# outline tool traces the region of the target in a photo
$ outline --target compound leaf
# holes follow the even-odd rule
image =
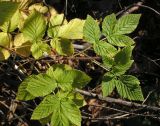
[[[73,101],[68,99],[69,98],[64,98],[62,99],[60,98],[56,95],[48,95],[50,96],[46,96],[44,99],[37,107],[34,111],[31,118],[35,120],[38,120],[49,116],[50,114],[51,116],[51,125],[56,126],[71,126],[69,125],[73,124],[77,126],[80,126],[81,124],[81,114],[79,109]]]

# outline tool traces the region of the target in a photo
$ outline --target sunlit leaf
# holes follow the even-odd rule
[[[67,22],[65,19],[63,23],[64,14],[58,14],[53,16],[50,18],[48,33],[48,36],[51,37],[58,37],[58,35],[59,29],[62,23],[66,24]]]
[[[33,75],[29,76],[27,83],[28,83],[26,90],[32,94],[32,95],[36,97],[43,96],[50,94],[57,86],[56,81],[55,82],[54,78],[52,78],[45,74],[40,74],[38,75]]]
[[[118,82],[117,84],[116,82],[116,86],[117,90],[121,97],[126,98],[130,100],[135,100],[142,101],[144,100],[143,95],[141,89],[139,80],[135,77],[130,75],[125,75],[121,76]]]
[[[31,41],[32,42],[38,42],[36,41],[41,40],[45,32],[46,28],[46,22],[42,14],[38,13],[40,12],[33,11],[30,16],[29,16],[25,22],[22,30],[23,34],[26,39]]]
[[[31,50],[32,54],[35,59],[38,59],[44,55],[50,53],[51,50],[48,44],[41,42],[36,42],[38,43],[34,43],[31,47]]]
[[[102,26],[102,30],[103,34],[107,36],[108,35],[110,35],[114,33],[114,28],[117,22],[116,15],[115,14],[111,14],[111,15],[106,16],[103,21]]]
[[[7,60],[10,56],[10,52],[8,50],[0,48],[0,61],[5,60]]]
[[[86,20],[84,26],[83,30],[84,38],[87,42],[94,43],[99,41],[101,33],[100,34],[100,29],[98,24],[92,17],[88,15]]]
[[[61,26],[58,33],[58,37],[69,39],[82,39],[83,37],[83,28],[85,21],[80,19],[75,19],[77,18],[73,19],[67,24],[62,26]]]
[[[5,47],[9,47],[11,39],[11,35],[7,33],[1,32],[0,33],[0,45]]]
[[[125,35],[109,35],[111,36],[107,36],[107,39],[109,43],[115,46],[124,47],[125,46],[129,46],[134,44],[134,40],[131,38]]]
[[[28,85],[30,80],[28,79],[30,78],[26,78],[20,85],[18,89],[18,92],[16,98],[18,100],[25,100],[25,101],[34,99],[35,97],[26,90],[26,89]]]
[[[103,56],[107,56],[112,57],[116,54],[117,50],[115,47],[108,43],[104,41],[100,41],[100,42],[95,43],[93,47],[94,47],[94,50],[98,55]]]
[[[54,77],[59,87],[63,89],[64,90],[72,90],[72,88],[81,88],[85,86],[87,84],[88,84],[91,79],[88,75],[81,71],[74,69],[69,68],[71,67],[65,67],[65,70],[63,66],[62,68],[60,67],[57,68],[50,68],[47,72],[47,73],[50,77]]]
[[[113,33],[119,35],[123,34],[127,34],[133,32],[136,28],[139,23],[139,20],[141,16],[141,14],[127,14],[129,15],[125,15],[120,18],[115,26],[114,31],[116,33]]]
[[[37,106],[32,115],[32,119],[37,120],[47,117],[50,115],[52,115],[51,121],[51,125],[56,126],[69,126],[73,124],[77,126],[80,126],[81,124],[81,116],[79,108],[77,107],[73,101],[69,100],[66,98],[60,99],[59,97],[51,95],[49,95]]]

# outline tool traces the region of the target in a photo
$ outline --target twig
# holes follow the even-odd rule
[[[19,117],[16,113],[12,113],[15,118],[17,118],[20,122],[24,123],[24,120],[23,122],[22,118]],[[3,102],[1,100],[0,103],[1,104],[9,110],[10,110],[10,107]]]
[[[136,11],[140,8],[140,4],[141,5],[145,2],[136,2],[138,3],[131,5],[133,6],[128,9],[127,10],[123,15],[132,13],[132,12]]]
[[[134,107],[148,109],[149,110],[160,111],[160,108],[159,107],[144,105],[146,104],[141,104],[133,102],[126,101],[121,99],[117,99],[109,97],[104,97],[101,95],[96,95],[98,94],[88,92],[83,90],[77,89],[74,91],[81,93],[79,94],[85,95],[91,97],[97,98],[97,99],[111,103],[115,103],[121,105],[127,106],[130,107]]]
[[[108,68],[100,63],[100,62],[97,61],[93,59],[91,61],[102,68],[107,71],[110,71],[109,68]],[[84,53],[82,54],[89,58],[93,58],[89,56],[88,55]]]
[[[160,12],[159,12],[156,10],[148,6],[140,4],[141,5],[135,5],[141,7],[146,8],[154,12],[160,16]]]
[[[24,58],[26,57],[21,54],[13,50],[8,48],[1,45],[0,44],[0,48],[4,49],[12,53],[19,55],[19,56]]]
[[[155,90],[153,90],[149,92],[147,96],[144,100],[142,104],[143,104],[147,101],[149,97]]]
[[[129,112],[127,111],[114,108],[101,105],[91,105],[89,106],[101,107],[105,109],[107,109],[119,112],[124,113],[129,115],[127,116],[132,115],[138,116],[149,117],[156,117],[156,115],[147,115],[133,112]],[[136,109],[136,111],[137,111],[137,110]]]

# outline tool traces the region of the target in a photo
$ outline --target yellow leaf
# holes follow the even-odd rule
[[[68,24],[64,25],[61,27],[60,28],[58,35],[58,37],[69,39],[82,39],[83,37],[83,28],[85,21],[80,19],[76,19],[78,18],[71,20]]]

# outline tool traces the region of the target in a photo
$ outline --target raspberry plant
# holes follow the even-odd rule
[[[121,98],[125,98],[131,100],[143,101],[143,95],[141,89],[139,80],[134,76],[125,74],[126,72],[131,66],[133,62],[132,57],[132,51],[134,47],[134,40],[127,35],[135,30],[139,22],[141,14],[129,14],[123,16],[117,20],[115,14],[112,14],[105,17],[102,23],[102,31],[100,30],[99,23],[90,16],[88,15],[86,20],[82,20],[77,18],[70,21],[69,22],[65,19],[63,14],[57,14],[54,9],[50,7],[48,8],[40,3],[36,4],[33,4],[27,8],[30,2],[26,1],[20,1],[20,3],[2,1],[0,4],[0,60],[7,60],[12,52],[12,49],[21,56],[26,57],[32,55],[36,60],[51,55],[51,50],[53,49],[60,55],[65,56],[69,56],[74,54],[73,40],[77,40],[81,39],[91,44],[95,53],[102,57],[103,62],[100,66],[106,70],[107,70],[103,77],[101,85],[103,94],[104,97],[110,95],[115,88]],[[77,88],[81,89],[89,83],[91,79],[87,74],[79,70],[74,69],[67,65],[63,64],[55,64],[48,69],[45,73],[40,73],[37,75],[28,76],[20,85],[17,95],[17,100],[31,100],[37,97],[43,98],[40,104],[34,109],[31,119],[38,120],[43,124],[51,122],[51,126],[68,126],[72,125],[81,126],[81,116],[80,107],[85,105],[84,97],[79,93],[74,90]],[[22,10],[28,8],[27,14]],[[14,34],[13,35],[14,30],[19,31]],[[49,12],[50,16],[46,16]],[[4,12],[3,10],[9,10]]]

